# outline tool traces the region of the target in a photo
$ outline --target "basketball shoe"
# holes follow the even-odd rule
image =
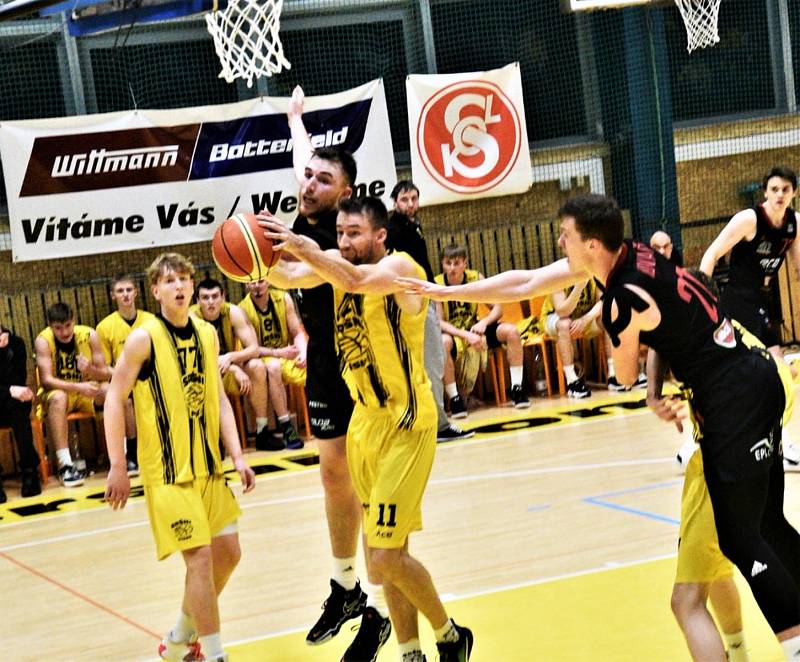
[[[581,379],[577,379],[567,385],[567,394],[569,397],[579,399],[591,397],[591,391]]]
[[[524,392],[521,385],[517,385],[511,387],[511,395],[514,407],[518,409],[529,408],[531,404],[530,400]]]
[[[361,623],[355,638],[342,657],[340,662],[376,662],[379,652],[390,636],[392,629],[390,619],[381,617],[377,610],[372,607],[366,607],[363,613]]]
[[[455,419],[466,418],[468,414],[466,406],[459,394],[450,398],[449,404],[450,408],[451,417]]]
[[[608,390],[617,392],[622,391],[627,391],[631,390],[631,388],[622,384],[620,384],[615,376],[613,376],[608,379],[607,386]]]
[[[449,424],[437,431],[437,442],[443,442],[470,438],[474,436],[474,431],[469,431],[461,429],[451,424]]]
[[[139,467],[136,461],[129,458],[126,463],[127,473],[128,477],[134,477],[138,476],[140,472]]]
[[[76,487],[84,484],[85,477],[85,473],[76,468],[77,467],[73,464],[62,466],[59,470],[59,481],[66,487]]]
[[[287,448],[291,450],[295,450],[304,448],[304,443],[298,434],[291,422],[288,422],[282,426],[283,440]]]
[[[468,662],[474,643],[474,639],[472,631],[465,627],[459,626],[454,622],[452,623],[459,635],[459,639],[454,642],[437,642],[437,647],[440,662]]]
[[[168,633],[162,640],[158,648],[158,653],[160,658],[172,662],[195,662],[206,659],[202,655],[200,643],[195,639],[188,642],[173,642]]]
[[[347,590],[331,578],[331,593],[322,606],[323,614],[307,634],[306,643],[310,645],[322,644],[335,636],[346,621],[357,617],[363,613],[366,605],[367,596],[361,588],[358,581],[352,590]]]

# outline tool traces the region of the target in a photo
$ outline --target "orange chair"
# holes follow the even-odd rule
[[[41,421],[34,417],[31,417],[31,424],[34,446],[40,458],[40,463],[39,467],[41,476],[42,483],[46,483],[50,474],[50,466],[46,450],[42,425]],[[0,432],[7,432],[10,440],[13,436],[13,431],[11,427],[0,427]]]

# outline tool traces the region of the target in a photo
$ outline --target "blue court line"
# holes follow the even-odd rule
[[[606,493],[582,499],[586,503],[624,512],[675,525],[679,525],[680,521],[659,514],[624,506],[608,501],[603,500],[604,498],[627,494],[643,492],[670,487],[683,482],[681,479],[647,486]]]

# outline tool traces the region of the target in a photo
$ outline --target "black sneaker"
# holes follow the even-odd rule
[[[455,419],[466,418],[468,414],[466,406],[459,394],[450,398],[449,402],[451,417]]]
[[[22,470],[21,479],[21,497],[28,497],[35,496],[41,493],[42,489],[37,468],[27,469]]]
[[[390,636],[392,629],[390,619],[381,617],[377,610],[372,607],[366,607],[363,613],[360,626],[357,635],[342,657],[340,662],[376,662],[379,652]]]
[[[287,423],[282,429],[283,437],[283,441],[285,444],[286,448],[293,450],[304,448],[304,443],[291,423]]]
[[[474,431],[469,431],[463,430],[449,423],[448,425],[437,431],[437,442],[442,442],[465,439],[473,437],[475,433]]]
[[[567,395],[570,397],[579,399],[586,398],[591,396],[591,391],[581,379],[578,379],[567,385]]]
[[[128,459],[127,462],[127,475],[130,477],[134,477],[138,476],[140,472],[139,467],[136,461]]]
[[[421,650],[416,650],[404,653],[403,652],[402,662],[427,662],[427,658]]]
[[[322,644],[335,636],[346,621],[359,616],[363,613],[366,605],[367,596],[361,589],[359,581],[352,590],[346,590],[334,580],[330,579],[331,593],[323,604],[323,614],[307,634],[306,643],[310,645]]]
[[[615,376],[608,379],[607,386],[608,390],[613,391],[627,391],[631,390],[630,387],[623,385],[619,383]]]
[[[646,375],[640,373],[632,387],[634,389],[646,389],[648,383]]]
[[[272,431],[265,427],[256,435],[255,446],[257,450],[275,451],[284,449],[285,445],[283,440],[275,436]]]
[[[85,476],[84,472],[77,469],[74,464],[62,466],[59,470],[59,481],[66,487],[76,487],[84,484]]]
[[[437,647],[440,662],[468,662],[473,647],[474,639],[471,629],[457,625],[453,621],[453,625],[459,634],[459,639],[454,642],[437,642]]]
[[[519,409],[529,408],[531,404],[530,400],[524,392],[521,384],[516,386],[512,386],[511,391],[511,395],[514,407],[514,408]]]

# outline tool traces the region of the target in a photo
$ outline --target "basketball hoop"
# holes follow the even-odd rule
[[[284,68],[289,69],[291,65],[283,54],[282,44],[279,37],[280,21],[283,0],[229,0],[227,7],[221,11],[215,11],[206,15],[207,28],[214,40],[216,52],[221,64],[220,77],[231,83],[237,78],[246,79],[248,87],[252,87],[254,78],[280,73]]]
[[[683,19],[687,32],[687,49],[690,53],[697,48],[704,48],[719,42],[718,27],[718,20],[720,0],[675,0]]]

